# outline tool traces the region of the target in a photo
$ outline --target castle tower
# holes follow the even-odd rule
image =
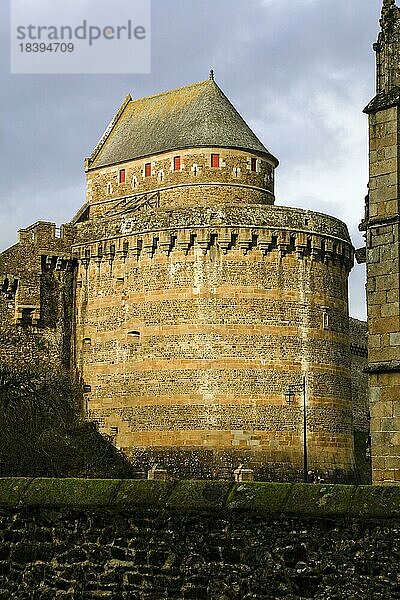
[[[75,362],[86,387],[87,414],[142,468],[158,462],[172,472],[195,476],[230,473],[241,462],[255,469],[258,477],[301,478],[303,466],[303,409],[299,387],[305,377],[308,429],[308,452],[310,468],[342,478],[351,477],[354,466],[347,280],[353,261],[353,251],[346,226],[335,218],[310,211],[274,206],[274,171],[279,163],[254,134],[212,79],[137,101],[127,97],[86,164],[87,200],[75,219],[76,235],[73,251],[79,263],[76,284]],[[289,405],[283,393],[292,387],[297,391]]]
[[[370,163],[369,194],[366,207],[367,277],[367,290],[369,345],[370,397],[373,481],[377,483],[400,483],[400,302],[399,292],[400,282],[399,244],[400,240],[400,30],[400,9],[395,6],[394,0],[385,0],[382,7],[381,30],[375,47],[377,63],[377,94],[364,111],[369,115],[369,159]]]

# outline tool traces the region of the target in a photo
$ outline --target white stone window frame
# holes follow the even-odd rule
[[[191,171],[195,177],[197,176],[202,168],[202,166],[196,163],[194,163],[191,168]]]
[[[131,179],[131,185],[132,189],[136,189],[139,185],[139,181],[136,175],[133,175]]]
[[[253,155],[254,156],[250,156],[247,160],[247,170],[252,173],[259,174],[261,170],[261,159]],[[252,162],[255,158],[256,163],[256,167],[255,171],[253,170],[252,169]]]
[[[173,158],[171,159],[170,164],[170,172],[173,173],[181,172],[185,170],[186,168],[186,166],[184,162],[184,158],[183,155],[175,154]],[[179,158],[180,160],[180,166],[179,170],[175,170],[175,158]]]
[[[186,169],[186,165],[184,162],[183,157],[182,155],[175,155],[170,162],[170,167],[169,169],[170,173],[176,173],[184,171]],[[180,167],[179,171],[177,170],[175,170],[175,158],[177,157],[179,156],[180,160]]]
[[[264,177],[264,181],[266,184],[273,183],[274,181],[274,173],[273,168],[270,172],[269,169],[268,169]]]
[[[235,166],[234,168],[233,166],[232,172],[234,177],[239,178],[241,175],[241,167],[237,166]]]
[[[107,182],[106,188],[106,192],[109,196],[110,195],[113,193],[113,189],[112,182],[108,181],[110,182]]]

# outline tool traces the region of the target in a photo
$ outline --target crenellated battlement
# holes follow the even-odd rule
[[[18,243],[25,244],[30,244],[38,246],[49,245],[53,246],[55,245],[67,247],[72,242],[74,229],[73,225],[68,224],[64,224],[59,228],[57,228],[55,223],[49,222],[39,221],[18,231]]]
[[[43,326],[49,318],[44,318],[47,308],[48,298],[43,284],[45,273],[52,270],[57,271],[73,272],[75,264],[71,254],[71,246],[75,230],[74,226],[67,224],[57,229],[55,223],[40,221],[18,231],[18,242],[0,254],[0,279],[3,278],[2,290],[14,305],[14,324],[24,326]]]

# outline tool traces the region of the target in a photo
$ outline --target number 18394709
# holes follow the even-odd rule
[[[74,45],[72,42],[68,43],[46,43],[19,43],[20,52],[31,52],[35,53],[42,52],[40,53],[46,52],[65,53],[69,52],[70,53],[74,51]]]

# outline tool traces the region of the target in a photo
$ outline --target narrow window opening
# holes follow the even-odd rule
[[[127,335],[128,341],[128,342],[134,346],[134,345],[138,345],[140,342],[140,332],[138,331],[129,331]]]
[[[126,171],[125,169],[121,169],[119,172],[119,182],[120,184],[124,184],[126,180]]]
[[[119,432],[119,428],[116,426],[111,426],[110,429],[110,435],[111,437],[115,437],[117,436]]]
[[[323,329],[329,329],[329,313],[325,310],[324,309],[323,316]]]
[[[174,171],[180,171],[181,167],[181,158],[180,156],[176,156],[175,158],[174,156]]]
[[[150,177],[151,175],[151,163],[146,163],[145,166],[145,177]]]
[[[214,167],[219,168],[220,164],[220,155],[218,154],[211,154],[211,167]]]
[[[257,170],[257,158],[253,157],[251,159],[251,170],[252,172],[256,172]]]
[[[22,311],[21,324],[26,326],[27,325],[32,325],[33,315],[33,309],[29,308],[22,308]]]

